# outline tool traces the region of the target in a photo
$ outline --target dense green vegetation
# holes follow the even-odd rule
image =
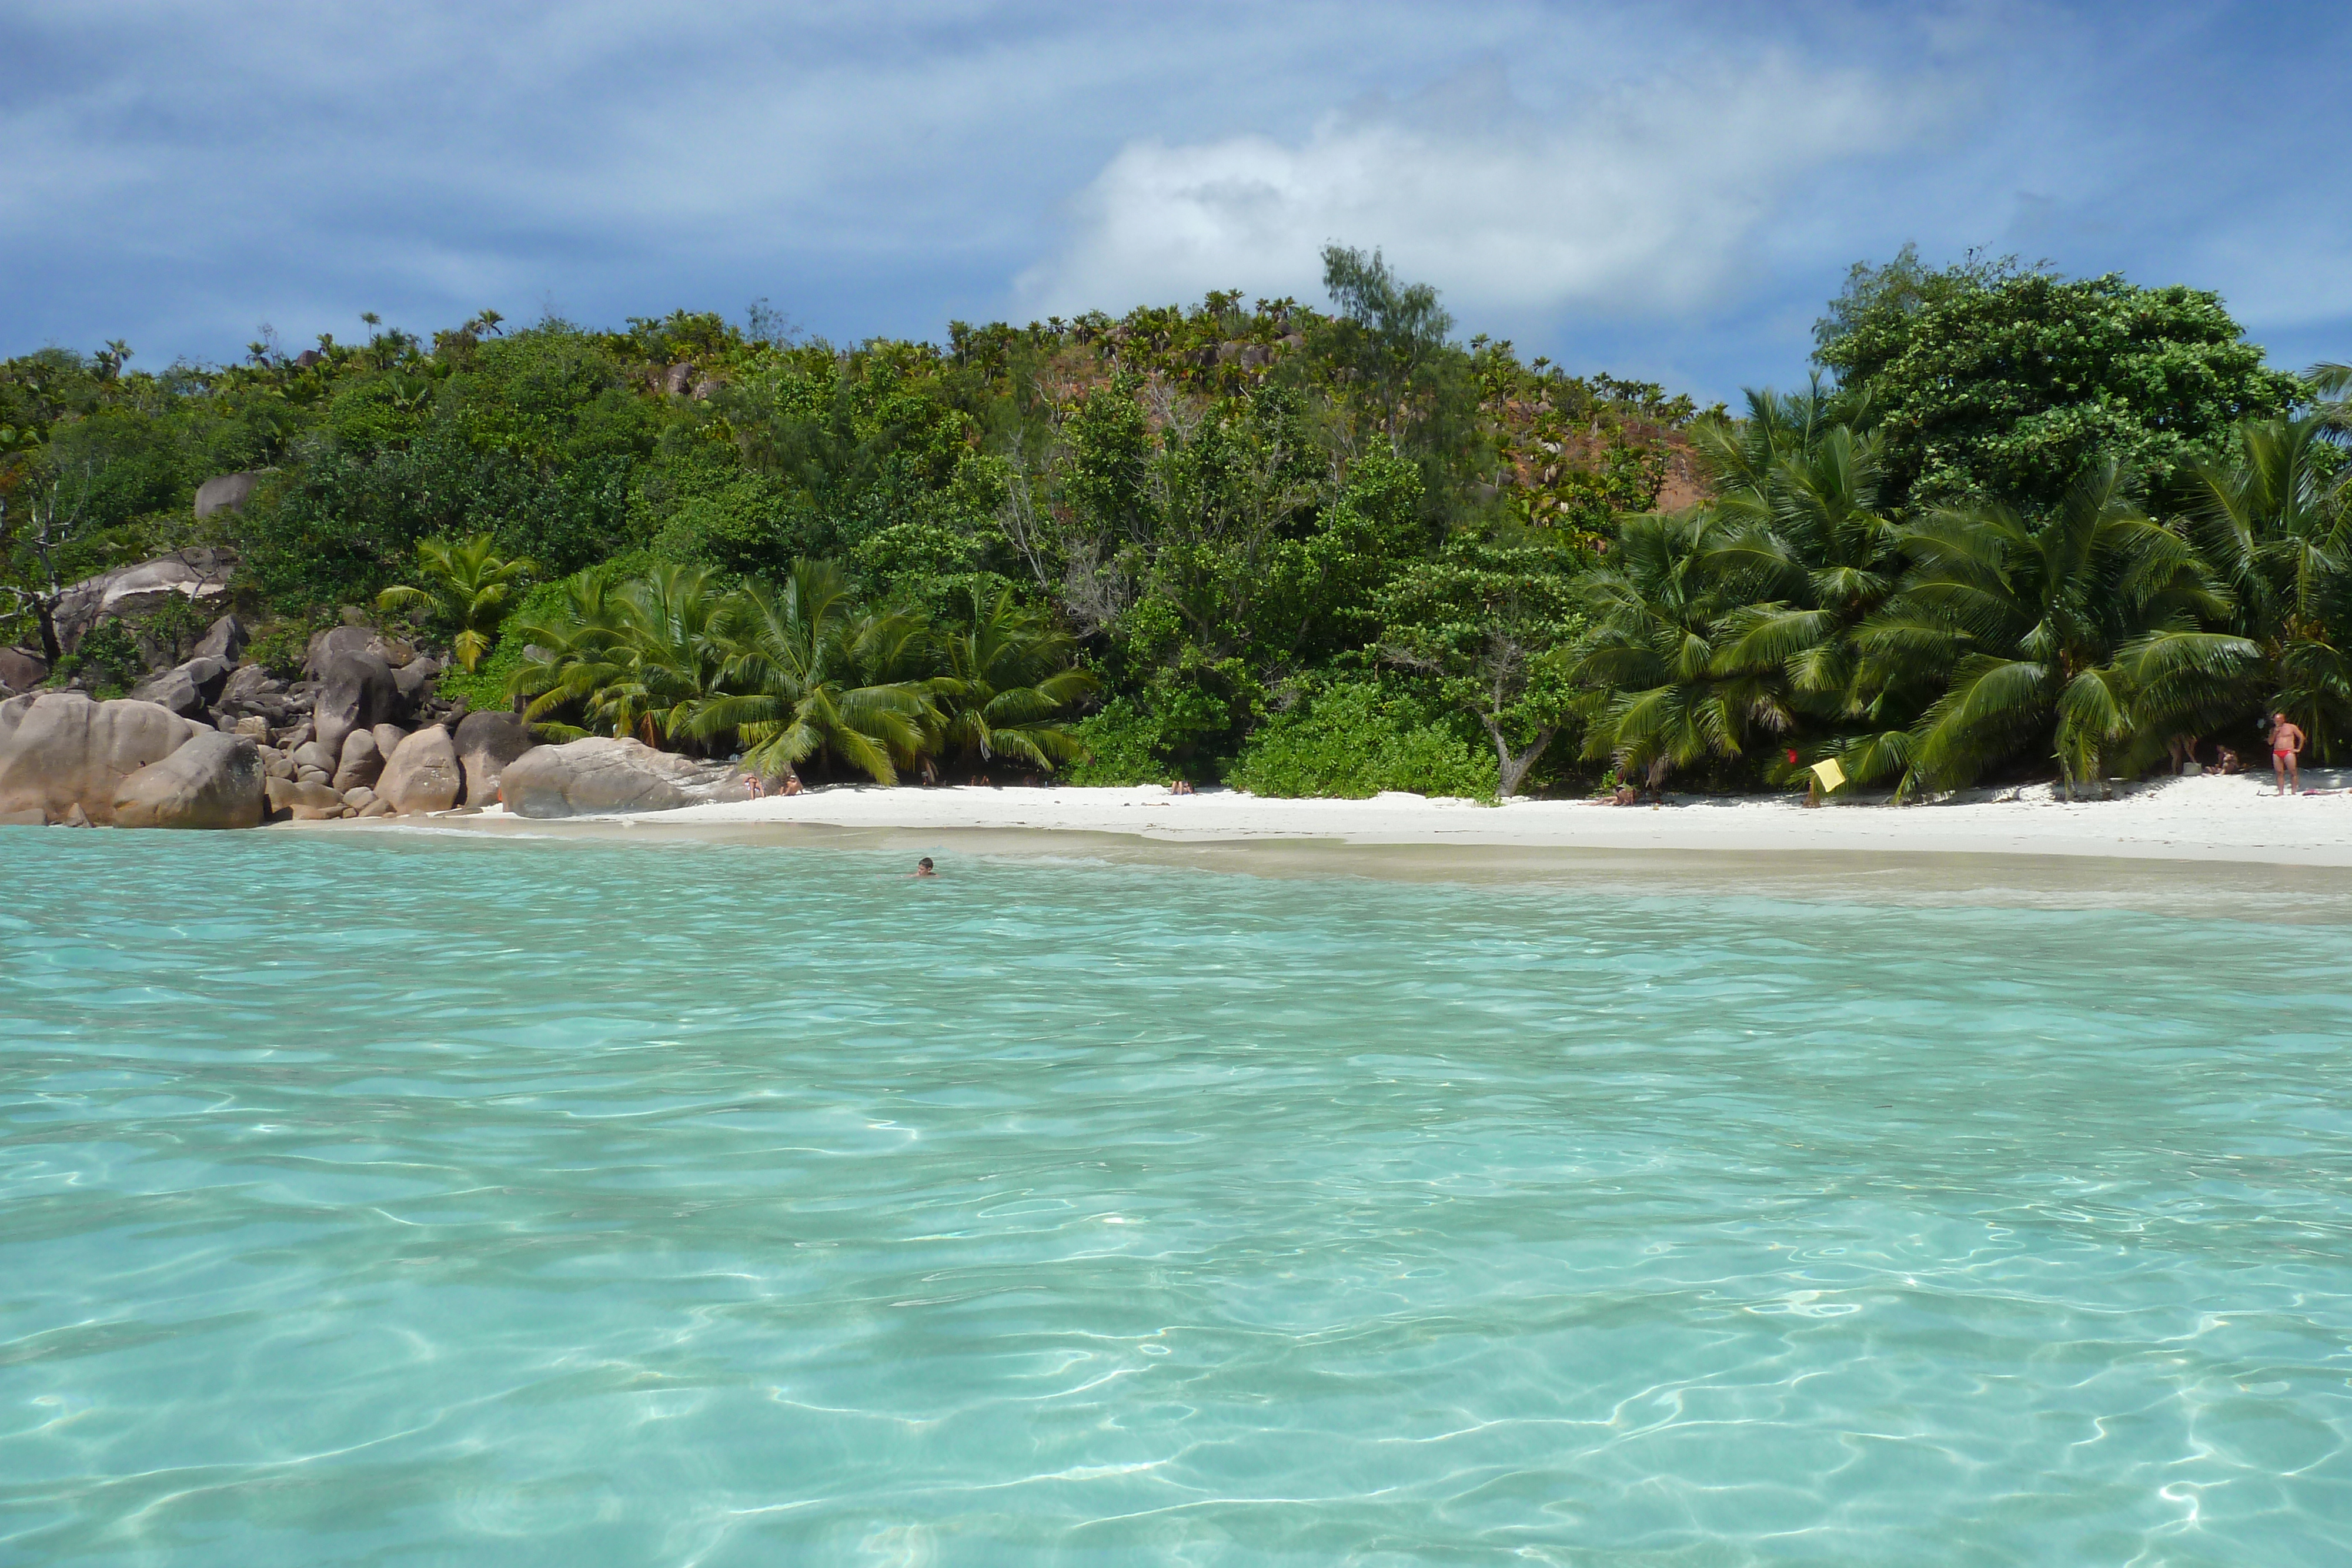
[[[751,753],[765,768],[893,780],[934,768],[1053,773],[1087,782],[1223,779],[1265,793],[1512,793],[1622,777],[1777,788],[1820,758],[1910,792],[2054,768],[2072,780],[2143,769],[2193,736],[2251,743],[2255,715],[2283,705],[2327,755],[2352,735],[2352,580],[2341,374],[2273,371],[2211,295],[1984,262],[1859,267],[1820,326],[1812,387],[1705,412],[1652,384],[1574,374],[1480,336],[1459,342],[1433,289],[1400,280],[1378,257],[1335,247],[1326,257],[1330,309],[1215,293],[1195,307],[950,329],[945,346],[877,340],[847,348],[685,312],[598,332],[554,319],[511,331],[491,312],[426,342],[394,330],[289,355],[259,342],[241,366],[133,371],[122,344],[88,357],[53,349],[0,365],[0,633],[53,645],[46,613],[60,586],[110,565],[196,542],[234,545],[260,655],[278,660],[341,606],[380,604],[457,648],[447,688],[486,706],[521,696],[551,733],[625,733],[669,747]],[[264,478],[244,510],[194,519],[189,499],[208,475],[258,468]]]

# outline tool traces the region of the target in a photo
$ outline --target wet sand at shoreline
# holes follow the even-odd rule
[[[2112,907],[2293,922],[2352,923],[2352,796],[2254,797],[2249,779],[2183,779],[2118,800],[2058,805],[2004,800],[1900,808],[1843,805],[1812,812],[1786,802],[1748,800],[1622,810],[1573,801],[1519,802],[1501,808],[1394,795],[1365,801],[1263,800],[1221,793],[1182,797],[1130,789],[837,789],[750,802],[625,816],[544,821],[489,812],[301,824],[303,831],[689,846],[795,846],[945,855],[1184,868],[1276,877],[1332,877],[1643,892],[1667,897],[1741,895],[1907,905],[2078,908]]]
[[[1662,851],[1698,855],[1946,855],[2214,862],[2352,869],[2352,792],[2277,798],[2267,779],[2243,775],[2169,779],[2123,788],[2116,800],[2055,801],[2047,788],[1973,791],[1951,800],[1896,807],[1857,800],[1808,811],[1792,798],[1670,797],[1665,807],[1617,808],[1585,800],[1517,800],[1499,806],[1392,793],[1363,800],[1263,799],[1227,790],[1173,797],[1163,789],[831,787],[799,795],[659,812],[551,821],[512,818],[501,810],[434,817],[430,825],[474,831],[659,832],[701,837],[806,829],[884,831],[936,841],[940,833],[1087,835],[1191,845],[1330,844],[1434,851],[1454,875],[1476,865],[1505,873],[1525,858],[1512,852],[1583,852],[1645,857]],[[2342,789],[2337,770],[2313,770],[2307,787]],[[412,820],[333,825],[399,831],[419,825]]]

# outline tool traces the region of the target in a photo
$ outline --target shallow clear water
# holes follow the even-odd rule
[[[2096,911],[1951,909],[1433,885],[949,857],[939,883],[905,881],[905,857],[841,850],[0,831],[0,1562],[165,1563],[2324,1563],[2352,1536],[2352,1098],[2347,931]]]

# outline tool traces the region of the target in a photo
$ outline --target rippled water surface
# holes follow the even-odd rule
[[[2103,911],[1916,907],[1402,883],[948,856],[938,883],[906,881],[904,855],[832,849],[0,831],[0,1560],[14,1564],[1046,1563],[2338,1563],[2352,1535],[2352,1099],[2347,930]]]

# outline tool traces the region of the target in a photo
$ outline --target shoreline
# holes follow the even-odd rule
[[[1940,856],[2206,862],[2323,869],[2352,868],[2352,792],[2277,798],[2267,779],[2249,775],[2169,779],[2119,788],[2116,800],[2060,802],[2042,786],[1967,792],[1951,800],[1896,808],[1856,800],[1805,810],[1794,797],[1672,797],[1664,807],[1619,808],[1588,800],[1517,800],[1499,806],[1393,793],[1363,800],[1263,799],[1228,790],[1172,797],[1163,789],[829,786],[794,796],[642,813],[552,820],[513,817],[499,808],[415,818],[301,824],[303,828],[600,837],[657,829],[659,837],[738,841],[802,830],[872,831],[904,835],[1062,835],[1197,846],[1302,844],[1461,852],[1463,860],[1490,865],[1501,852],[1600,852],[1607,859],[1659,855],[1835,857]],[[2347,769],[2306,773],[2306,789],[2344,790]]]

